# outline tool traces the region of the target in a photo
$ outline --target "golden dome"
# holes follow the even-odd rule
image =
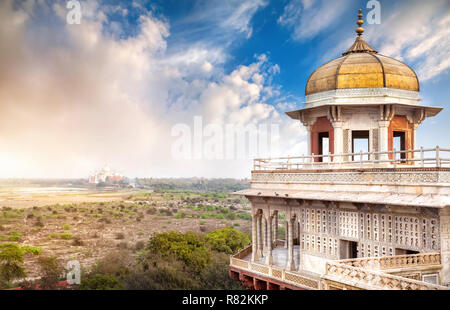
[[[358,27],[356,31],[358,36],[353,45],[340,57],[330,61],[320,67],[311,74],[306,84],[305,95],[331,90],[355,88],[391,88],[415,91],[419,91],[419,82],[416,74],[409,66],[395,59],[385,56],[379,54],[364,41],[361,36],[365,29]],[[362,20],[357,21],[358,26],[362,25]]]

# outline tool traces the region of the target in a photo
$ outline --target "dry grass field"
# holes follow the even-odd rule
[[[81,188],[46,187],[4,187],[0,189],[0,206],[13,208],[15,209],[28,208],[36,206],[44,206],[54,204],[70,204],[86,202],[109,202],[120,201],[125,197],[132,193],[131,191],[104,192],[100,192],[93,190]]]
[[[12,242],[17,244],[38,247],[42,250],[42,255],[55,256],[64,263],[70,260],[79,260],[83,269],[88,269],[97,260],[117,249],[133,251],[137,248],[142,247],[153,233],[173,230],[181,232],[191,231],[198,232],[207,232],[215,229],[231,226],[249,234],[251,225],[248,202],[244,199],[227,194],[201,193],[190,192],[158,193],[139,191],[98,192],[83,190],[69,191],[26,188],[8,188],[0,190],[0,243]],[[25,266],[28,277],[32,278],[39,275],[39,269],[36,263],[37,257],[32,255],[26,255]]]

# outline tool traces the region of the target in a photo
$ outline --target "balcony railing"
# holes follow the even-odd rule
[[[296,272],[292,272],[284,269],[280,267],[251,262],[247,260],[241,259],[252,253],[251,252],[252,247],[250,246],[242,250],[233,256],[230,257],[230,266],[237,267],[235,268],[243,269],[262,276],[271,278],[285,282],[292,285],[308,289],[317,290],[320,284],[318,279],[314,279],[310,277],[300,274]]]
[[[418,254],[404,255],[390,256],[378,257],[358,258],[354,259],[340,260],[339,263],[340,263],[355,267],[359,267],[374,270],[384,270],[404,268],[409,268],[421,266],[425,266],[430,267],[434,266],[438,267],[441,266],[441,258],[440,253],[420,253]]]
[[[396,150],[381,152],[363,152],[355,153],[335,154],[317,155],[313,154],[308,156],[271,158],[263,159],[254,159],[254,171],[296,170],[327,169],[352,168],[356,169],[361,168],[379,168],[388,167],[392,168],[407,167],[450,167],[450,149],[445,149],[438,147],[426,149],[422,148],[415,150]]]
[[[408,268],[412,268],[420,266],[439,267],[441,263],[441,258],[439,253],[422,253],[418,254],[393,256],[388,257],[352,259],[326,262],[326,273],[321,278],[363,289],[415,290],[448,290],[448,287],[437,285],[400,276],[389,274],[389,269]],[[251,254],[251,245],[230,257],[230,266],[249,271],[256,274],[267,277],[276,279],[298,287],[317,290],[322,287],[320,279],[315,279],[298,272],[292,272],[280,267],[256,263],[243,259]]]
[[[326,272],[323,278],[336,282],[343,283],[359,288],[366,289],[405,290],[448,290],[448,287],[432,284],[403,277],[397,276],[382,272],[368,269],[350,266],[342,263],[333,261],[333,262],[326,262]]]

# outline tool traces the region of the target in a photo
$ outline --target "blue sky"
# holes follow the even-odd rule
[[[425,1],[414,0],[392,1],[381,0],[381,24],[368,25],[366,18],[368,1],[352,0],[327,1],[323,0],[230,0],[226,1],[204,0],[105,1],[81,0],[82,16],[81,25],[68,25],[65,18],[68,11],[64,0],[5,0],[0,5],[0,95],[4,98],[0,110],[0,130],[5,133],[0,140],[5,147],[0,153],[0,177],[83,177],[107,163],[114,169],[129,176],[164,176],[249,177],[252,154],[240,159],[175,159],[171,151],[175,138],[172,131],[177,124],[187,124],[192,130],[194,116],[202,116],[203,122],[223,126],[230,124],[276,124],[280,127],[277,154],[295,156],[306,152],[306,132],[299,123],[286,117],[283,112],[303,107],[305,84],[309,75],[320,65],[340,55],[354,42],[357,10],[362,7],[364,15],[365,40],[381,53],[402,60],[416,70],[420,80],[423,104],[445,107],[439,115],[424,122],[418,132],[419,145],[449,147],[450,115],[447,99],[449,95],[450,2],[445,0]]]

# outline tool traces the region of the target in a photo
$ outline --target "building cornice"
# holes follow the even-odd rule
[[[324,105],[339,104],[390,104],[395,103],[413,105],[419,105],[420,101],[419,92],[389,88],[355,88],[353,89],[338,89],[307,95],[304,104],[308,107],[315,107]]]

